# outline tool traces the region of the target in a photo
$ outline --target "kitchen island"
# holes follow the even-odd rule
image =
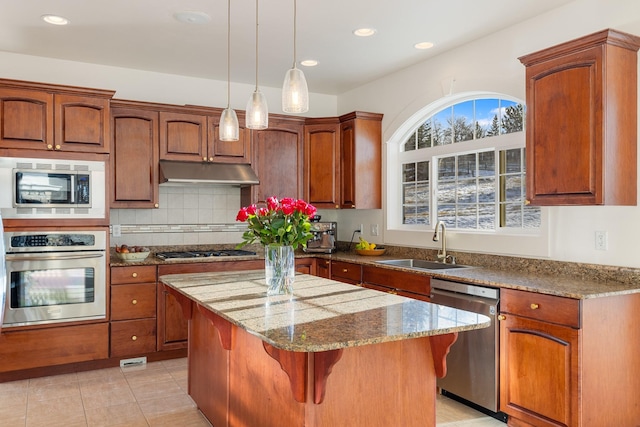
[[[214,426],[435,426],[435,378],[446,373],[445,356],[459,332],[488,327],[491,321],[485,316],[460,310],[443,310],[437,305],[307,275],[296,275],[293,297],[267,297],[263,270],[250,271],[165,275],[159,279],[178,300],[189,323],[189,393],[203,413]]]

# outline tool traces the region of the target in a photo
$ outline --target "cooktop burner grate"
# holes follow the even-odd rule
[[[194,251],[163,252],[156,253],[156,257],[163,260],[172,259],[182,259],[205,258],[213,257],[236,256],[252,256],[256,255],[256,252],[243,250],[227,249],[222,250]]]

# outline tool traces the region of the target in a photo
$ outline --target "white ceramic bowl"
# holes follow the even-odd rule
[[[146,252],[138,252],[120,253],[116,252],[117,257],[126,262],[140,262],[146,259],[150,253],[149,251],[144,251]]]

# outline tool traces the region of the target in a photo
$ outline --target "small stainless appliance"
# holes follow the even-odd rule
[[[100,319],[106,318],[106,230],[95,230],[91,231],[26,231],[4,232],[4,240],[6,251],[6,297],[3,327],[21,326],[69,321]]]
[[[491,288],[431,278],[431,302],[443,306],[442,311],[449,310],[454,313],[449,307],[487,316],[491,319],[491,326],[487,328],[459,333],[458,337],[447,356],[447,376],[437,379],[437,386],[441,388],[443,394],[460,398],[498,419],[506,422],[506,414],[498,411],[499,393],[499,327],[497,319],[500,290],[496,288]]]
[[[49,219],[55,218],[62,219],[106,218],[105,199],[106,184],[105,179],[105,162],[98,161],[46,159],[0,157],[0,188],[10,190],[0,192],[0,205],[4,218],[32,219],[36,218]]]
[[[4,236],[4,231],[2,217],[0,212],[0,332],[4,317],[4,311],[6,295],[6,276],[5,259]]]
[[[337,222],[311,222],[311,233],[313,234],[313,238],[307,242],[307,246],[304,250],[305,252],[326,253],[332,253],[336,251],[337,233]]]
[[[256,256],[256,252],[244,250],[226,249],[222,249],[218,250],[190,251],[160,252],[156,253],[155,256],[160,259],[167,261],[174,261],[198,259],[202,259],[216,257],[230,257],[228,256],[241,257]]]

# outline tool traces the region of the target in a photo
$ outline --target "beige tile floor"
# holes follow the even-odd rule
[[[145,367],[111,368],[4,383],[0,383],[0,427],[146,427],[150,426],[193,427],[211,427],[187,394],[187,363],[186,358],[148,363]],[[437,407],[437,425],[449,427],[504,427],[505,424],[484,415],[446,397],[438,396]]]

